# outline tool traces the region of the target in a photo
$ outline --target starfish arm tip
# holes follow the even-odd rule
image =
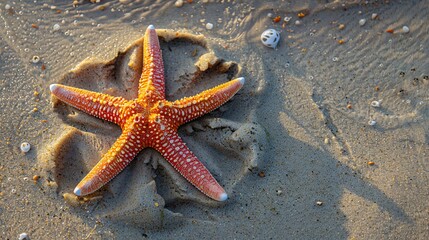
[[[238,81],[242,84],[240,85],[244,85],[245,81],[245,78],[244,77],[240,77],[239,79],[238,77]]]
[[[225,192],[223,193],[221,193],[218,200],[222,202],[223,201],[227,200],[228,196]]]
[[[51,84],[50,87],[49,86],[51,92],[52,92],[59,86],[56,84]]]
[[[149,24],[148,29],[155,29],[154,25],[150,25]]]
[[[80,188],[78,187],[77,186],[74,190],[74,194],[78,196],[82,196],[82,193]]]

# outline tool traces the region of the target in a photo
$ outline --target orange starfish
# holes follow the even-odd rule
[[[62,101],[93,116],[118,124],[122,129],[122,133],[118,139],[111,148],[76,187],[73,192],[80,197],[94,192],[110,181],[127,166],[142,149],[150,147],[158,151],[181,175],[202,192],[211,198],[221,202],[228,198],[225,191],[205,167],[189,149],[179,136],[177,132],[179,126],[219,107],[231,98],[240,90],[244,83],[244,78],[237,78],[196,95],[171,102],[165,99],[165,88],[163,60],[158,38],[154,27],[150,25],[146,31],[143,44],[144,50],[144,60],[143,71],[139,83],[138,99],[128,100],[121,97],[114,97],[109,95],[57,84],[50,85],[50,89],[53,95]]]

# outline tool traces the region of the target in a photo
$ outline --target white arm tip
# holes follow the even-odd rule
[[[56,84],[51,84],[50,87],[49,86],[51,92],[52,92],[59,86]]]
[[[245,82],[245,78],[243,77],[242,77],[238,78],[238,79],[243,86]]]
[[[219,201],[223,201],[227,200],[228,196],[226,193],[222,193],[219,198]]]
[[[74,194],[78,196],[81,196],[81,189],[77,187],[74,189]]]

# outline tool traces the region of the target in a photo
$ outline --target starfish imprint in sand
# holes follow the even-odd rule
[[[240,90],[244,83],[244,78],[237,78],[196,95],[171,102],[165,99],[165,85],[163,60],[158,38],[155,28],[151,24],[146,31],[143,44],[144,58],[143,69],[139,83],[138,95],[137,99],[129,100],[104,94],[57,84],[50,85],[50,89],[53,95],[60,100],[74,107],[99,118],[118,124],[123,132],[110,149],[75,188],[74,193],[80,197],[94,192],[106,184],[124,169],[142,149],[150,147],[156,150],[186,179],[203,193],[215,200],[224,202],[227,198],[227,194],[207,169],[190,150],[179,136],[177,132],[179,126],[205,114],[219,107],[231,98]]]

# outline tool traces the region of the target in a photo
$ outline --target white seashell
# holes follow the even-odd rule
[[[21,142],[20,148],[23,153],[26,153],[30,150],[31,146],[28,142],[23,142],[22,144]]]
[[[19,233],[18,239],[21,240],[29,240],[28,234],[26,233],[21,233],[20,235]]]
[[[36,55],[32,57],[32,62],[34,63],[38,63],[40,61],[40,57]]]
[[[175,6],[179,8],[180,7],[182,7],[184,3],[183,0],[178,0],[175,2]]]
[[[410,30],[408,26],[403,26],[402,30],[404,34],[405,33],[409,33]]]
[[[380,107],[380,102],[378,101],[372,101],[371,104],[372,107],[376,108]]]
[[[276,48],[277,45],[280,39],[280,35],[279,32],[273,29],[268,29],[263,32],[261,36],[261,40],[264,45],[271,48]]]

